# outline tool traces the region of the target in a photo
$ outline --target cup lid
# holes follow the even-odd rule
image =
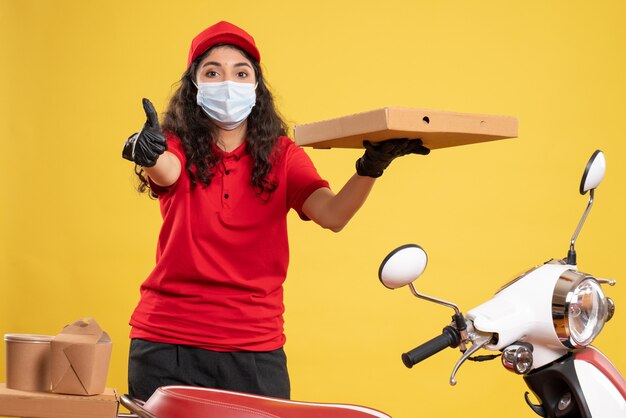
[[[53,336],[46,335],[30,334],[4,334],[4,340],[8,342],[36,343],[48,343],[53,340]]]

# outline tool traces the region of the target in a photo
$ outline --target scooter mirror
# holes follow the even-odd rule
[[[580,185],[580,194],[584,195],[588,191],[597,188],[603,179],[606,171],[606,163],[604,155],[602,151],[596,150],[591,157],[588,162],[582,177]]]
[[[419,246],[414,244],[408,244],[397,248],[388,254],[382,262],[378,272],[379,279],[384,286],[391,289],[399,288],[409,284],[415,280],[424,272],[428,260],[426,252]]]

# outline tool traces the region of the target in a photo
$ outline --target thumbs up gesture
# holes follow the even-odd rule
[[[158,158],[167,148],[166,140],[165,136],[161,133],[157,114],[152,104],[148,99],[144,98],[142,102],[147,119],[141,131],[130,136],[126,141],[124,145],[122,154],[123,158],[134,162],[140,166],[145,167],[151,167],[155,165]]]

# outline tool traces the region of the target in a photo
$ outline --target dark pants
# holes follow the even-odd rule
[[[288,399],[290,395],[290,385],[286,362],[286,356],[283,349],[267,352],[216,352],[188,346],[152,342],[139,339],[132,339],[130,349],[128,375],[130,396],[146,401],[158,387],[169,385],[187,385],[228,390]]]

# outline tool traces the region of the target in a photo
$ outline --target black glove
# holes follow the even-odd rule
[[[374,143],[365,140],[363,144],[366,150],[363,156],[356,161],[356,168],[358,175],[376,178],[381,176],[393,159],[408,154],[415,154],[426,155],[430,153],[430,149],[424,147],[422,141],[418,139],[396,138]]]
[[[158,158],[167,148],[166,137],[161,133],[157,114],[152,104],[148,99],[144,98],[142,102],[147,119],[142,130],[138,133],[131,135],[125,142],[122,154],[123,158],[134,162],[140,166],[145,167],[151,167],[155,165]]]

